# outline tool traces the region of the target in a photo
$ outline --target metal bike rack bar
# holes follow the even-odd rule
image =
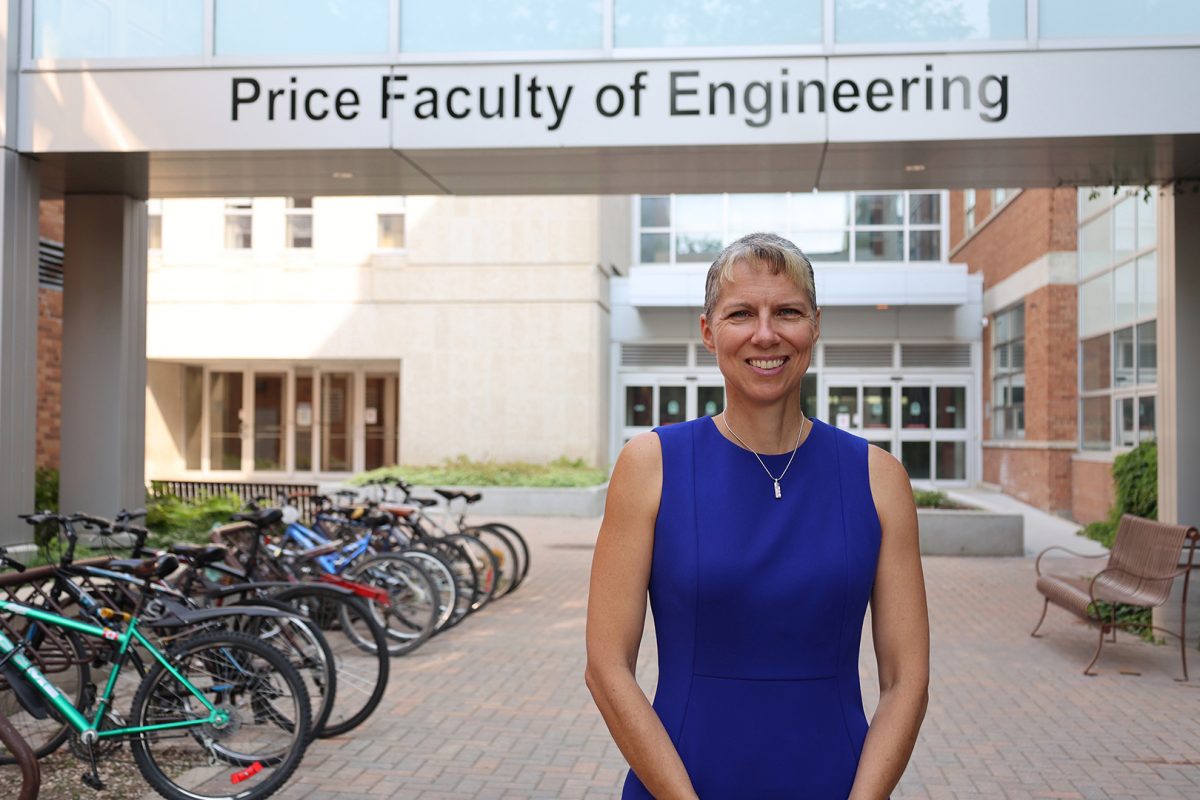
[[[4,714],[0,713],[0,742],[12,755],[20,768],[22,776],[22,785],[16,800],[36,800],[40,790],[40,767],[30,747]]]

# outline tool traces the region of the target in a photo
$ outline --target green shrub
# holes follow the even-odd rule
[[[241,510],[244,504],[235,494],[207,496],[193,501],[186,501],[174,495],[168,495],[150,500],[147,507],[146,526],[152,533],[151,544],[157,546],[172,542],[182,541],[199,543],[208,541],[208,534],[214,524],[222,524],[228,521],[231,515]]]
[[[967,509],[971,507],[953,500],[942,491],[932,490],[913,489],[914,502],[918,508],[947,509]]]
[[[59,486],[60,478],[58,469],[51,467],[38,467],[35,472],[35,489],[34,510],[38,512],[46,511],[57,512],[59,508]],[[56,523],[44,523],[35,527],[34,541],[39,551],[44,554],[50,544],[56,537],[59,528]]]
[[[590,466],[581,459],[560,458],[548,464],[534,464],[526,462],[506,462],[474,461],[465,456],[445,460],[440,466],[388,466],[354,476],[350,483],[360,485],[369,480],[381,477],[399,477],[413,485],[427,485],[554,487],[584,487],[602,484],[609,478],[606,470]]]
[[[1112,472],[1114,483],[1114,502],[1107,520],[1090,523],[1080,531],[1080,535],[1098,542],[1107,548],[1111,548],[1121,515],[1126,513],[1149,519],[1157,519],[1157,448],[1154,440],[1141,443],[1129,452],[1117,456],[1113,463]]]

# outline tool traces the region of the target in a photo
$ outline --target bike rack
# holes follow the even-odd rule
[[[40,790],[40,767],[31,748],[3,713],[0,713],[0,742],[12,755],[20,768],[22,776],[21,788],[16,800],[36,800]]]

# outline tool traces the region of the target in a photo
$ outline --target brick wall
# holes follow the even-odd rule
[[[64,206],[62,200],[41,200],[39,206],[39,237],[58,242],[64,242]]]
[[[984,480],[988,483],[1001,486],[1005,492],[1031,505],[1054,514],[1070,514],[1072,510],[1072,488],[1071,459],[1074,451],[1039,448],[1026,449],[996,448],[984,449]]]
[[[983,272],[986,287],[992,286],[1046,253],[1053,251],[1075,251],[1077,234],[1076,189],[1025,189],[1010,201],[991,219],[990,191],[977,190],[976,211],[977,228],[972,236],[964,239],[963,222],[963,192],[951,192],[951,262],[967,262],[971,273]]]
[[[1111,474],[1112,462],[1075,459],[1071,463],[1072,477],[1072,516],[1077,522],[1086,523],[1106,519],[1114,500],[1114,492]]]
[[[39,287],[38,294],[39,307],[37,357],[37,397],[36,466],[41,467],[59,467],[60,455],[61,354],[62,318],[62,291],[53,288]]]

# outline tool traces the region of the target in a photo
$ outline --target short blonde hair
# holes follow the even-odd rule
[[[706,280],[704,314],[711,319],[723,283],[733,281],[732,274],[735,263],[744,262],[752,266],[763,266],[773,275],[784,274],[799,288],[807,293],[814,312],[817,308],[813,268],[811,262],[793,242],[773,233],[753,233],[742,237],[725,248],[710,267]]]

